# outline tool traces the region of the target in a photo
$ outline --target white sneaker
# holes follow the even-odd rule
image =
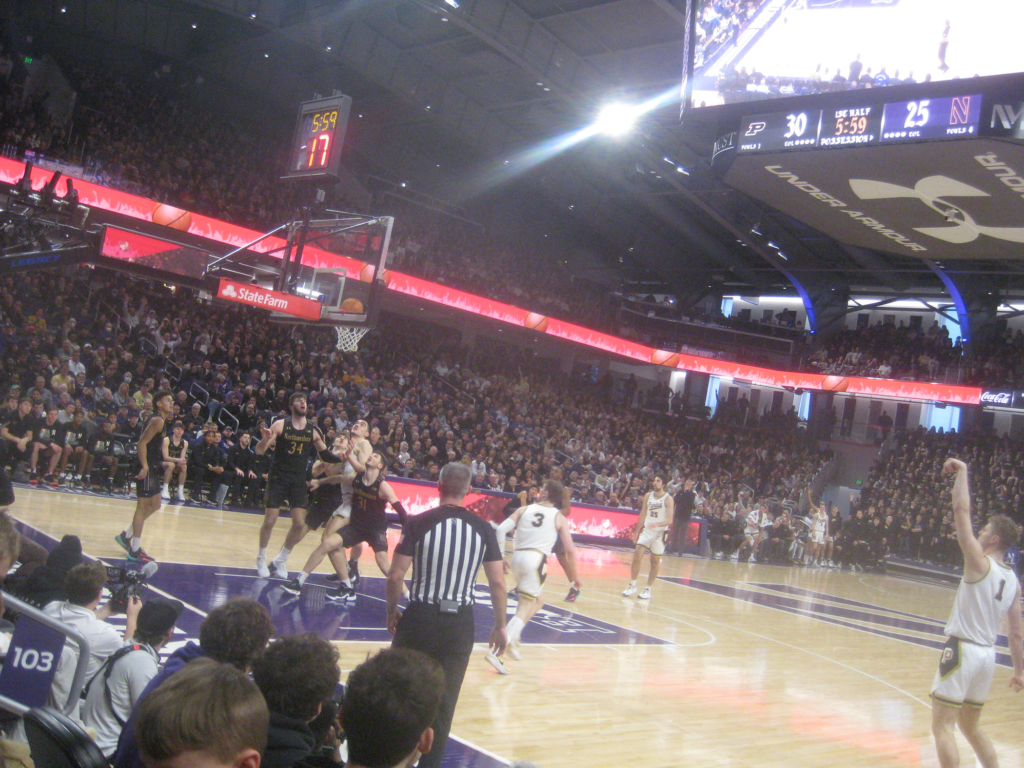
[[[161,495],[161,500],[170,500],[169,488],[165,484],[162,488]]]
[[[636,584],[631,584],[623,591],[622,596],[627,597],[631,596],[637,592],[637,588]]]
[[[748,561],[748,563],[752,564],[756,564],[758,561],[756,557],[752,555],[751,555]]]
[[[259,578],[270,578],[270,571],[267,565],[266,556],[258,556],[256,560],[256,568]]]
[[[519,649],[519,641],[509,641],[506,648],[506,652],[513,660],[520,661],[521,659],[521,655]]]
[[[500,675],[509,675],[510,671],[506,666],[501,658],[496,656],[493,652],[489,651],[485,654],[485,658]]]
[[[274,577],[279,579],[288,580],[289,574],[286,564],[276,559],[269,564]]]
[[[638,596],[638,599],[647,600],[651,599],[651,592],[650,587],[645,587]]]
[[[185,502],[186,500],[184,493],[183,488],[179,485],[177,489],[177,500],[181,502]]]

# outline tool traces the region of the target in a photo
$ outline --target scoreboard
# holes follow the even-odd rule
[[[838,108],[814,109],[749,116],[743,119],[737,142],[737,152],[742,153],[873,145],[928,140],[972,138],[978,135],[982,103],[982,95],[973,94],[952,97]]]

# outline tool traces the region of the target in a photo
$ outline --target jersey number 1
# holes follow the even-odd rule
[[[994,597],[995,601],[998,602],[1002,600],[1003,593],[1006,583],[1006,579],[1001,580],[999,589]]]

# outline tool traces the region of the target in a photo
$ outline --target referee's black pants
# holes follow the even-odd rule
[[[458,613],[448,614],[441,613],[435,604],[411,602],[399,621],[392,646],[408,648],[420,651],[434,658],[445,669],[446,689],[434,725],[434,738],[432,750],[420,759],[418,768],[437,768],[441,762],[459,695],[474,643],[474,623],[472,606],[463,606]]]

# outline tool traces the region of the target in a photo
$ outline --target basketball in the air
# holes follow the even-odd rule
[[[340,311],[344,313],[359,314],[364,312],[364,306],[361,301],[355,298],[348,298],[341,302],[340,307]]]
[[[164,204],[156,204],[152,213],[152,219],[153,223],[165,226],[181,231],[188,231],[191,224],[191,212]]]
[[[524,326],[528,329],[535,330],[542,333],[546,333],[548,326],[548,317],[532,312],[526,315],[523,322]]]
[[[680,361],[680,355],[671,351],[659,350],[655,350],[651,356],[651,362],[658,365],[662,365],[675,368]]]
[[[842,392],[848,389],[849,383],[847,378],[843,376],[830,375],[825,377],[822,383],[822,389],[827,391]]]
[[[360,269],[359,281],[369,283],[373,281],[374,276],[376,269],[376,265],[372,264],[366,264]],[[390,270],[384,269],[381,274],[381,279],[387,287],[390,281]]]

